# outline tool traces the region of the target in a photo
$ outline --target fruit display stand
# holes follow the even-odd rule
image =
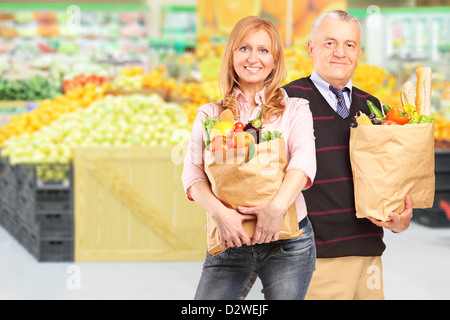
[[[172,160],[174,149],[170,147],[116,147],[112,148],[80,147],[74,150],[74,214],[75,228],[74,260],[78,262],[99,261],[128,261],[199,260],[204,258],[206,246],[206,233],[204,229],[206,222],[205,213],[199,206],[186,198],[181,182],[182,162]]]

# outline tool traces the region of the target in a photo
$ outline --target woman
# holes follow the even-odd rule
[[[223,100],[200,107],[193,128],[190,142],[184,164],[182,180],[188,198],[198,203],[214,221],[217,226],[221,247],[228,249],[215,256],[207,254],[195,299],[244,299],[258,276],[261,280],[266,299],[303,299],[310,281],[315,263],[315,248],[312,228],[306,216],[306,207],[301,191],[311,186],[316,173],[315,148],[312,117],[308,102],[304,99],[286,98],[280,87],[286,73],[282,39],[276,27],[269,21],[255,17],[247,17],[238,22],[232,30],[225,47],[220,74],[220,83],[223,96]],[[286,143],[288,165],[282,185],[273,200],[261,206],[236,210],[228,208],[214,196],[204,170],[203,157],[202,121],[206,116],[215,117],[228,107],[244,124],[256,117],[264,106],[263,125],[266,130],[277,130],[281,132]],[[277,240],[286,210],[295,202],[300,226],[304,234],[298,238],[287,240]],[[251,240],[243,230],[242,222],[249,219],[257,219],[254,237]]]

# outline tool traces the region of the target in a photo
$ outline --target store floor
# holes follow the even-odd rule
[[[0,299],[66,299],[70,300],[83,299],[160,299],[165,300],[192,299],[201,273],[202,262],[149,262],[127,263],[39,263],[0,226]],[[383,256],[384,266],[384,282],[386,299],[450,299],[450,228],[435,229],[412,223],[407,233],[397,234],[386,232],[385,239],[388,248]],[[257,281],[247,298],[255,300],[263,299],[261,283]]]

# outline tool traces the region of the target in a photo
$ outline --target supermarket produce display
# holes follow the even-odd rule
[[[186,116],[182,113],[179,105],[172,103],[166,102],[157,94],[146,96],[136,94],[127,96],[108,96],[102,100],[96,101],[87,108],[82,108],[70,113],[64,114],[44,128],[31,134],[26,134],[13,137],[3,143],[2,152],[2,157],[8,157],[11,164],[24,163],[69,163],[72,159],[71,151],[73,147],[82,146],[146,146],[175,145],[185,138],[179,135],[173,135],[174,131],[184,129],[188,130],[189,124]]]
[[[92,5],[82,17],[81,28],[76,30],[68,28],[66,6],[45,13],[38,10],[0,11],[0,224],[4,227],[40,261],[73,261],[74,234],[74,206],[73,149],[79,147],[111,148],[122,147],[160,148],[186,145],[193,122],[201,105],[221,99],[218,80],[223,43],[215,43],[205,36],[198,37],[198,51],[175,54],[168,52],[154,65],[148,65],[152,42],[148,40],[148,7],[140,5],[106,7],[101,5]],[[449,212],[450,192],[449,178],[450,144],[450,83],[437,71],[431,85],[432,92],[430,113],[422,117],[415,107],[402,101],[402,93],[408,86],[391,70],[362,62],[357,68],[352,79],[353,85],[373,94],[393,110],[389,115],[397,119],[408,113],[410,124],[434,121],[436,172],[436,194],[433,208],[415,211],[414,219],[430,226],[449,226],[445,212]],[[288,74],[285,83],[308,75],[313,71],[305,43],[294,41],[285,51]],[[357,123],[370,125],[381,119],[380,115],[367,115],[367,119],[356,115]],[[242,136],[244,143],[252,144],[252,136],[236,133],[234,141]],[[225,144],[216,138],[211,147],[222,148]]]

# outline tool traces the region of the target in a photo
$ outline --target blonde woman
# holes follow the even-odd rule
[[[220,74],[220,84],[224,100],[200,106],[193,128],[190,142],[184,164],[182,180],[188,198],[198,203],[214,221],[217,227],[222,248],[228,248],[223,252],[214,256],[207,254],[195,299],[244,299],[258,276],[262,281],[265,299],[304,299],[315,265],[315,247],[312,227],[307,218],[307,213],[302,191],[312,186],[316,171],[315,148],[312,117],[307,100],[286,97],[280,87],[286,73],[282,39],[276,27],[269,21],[255,17],[248,17],[239,21],[232,30],[225,47]],[[228,208],[212,194],[208,179],[204,171],[203,152],[205,145],[202,138],[202,121],[206,116],[215,117],[228,107],[244,124],[256,117],[264,106],[263,121],[264,129],[281,131],[286,144],[288,164],[283,182],[277,194],[270,202],[260,206],[235,210]],[[304,233],[301,237],[288,240],[277,240],[285,212],[295,202],[299,224]],[[243,230],[242,222],[248,219],[257,219],[254,237],[251,240]]]

